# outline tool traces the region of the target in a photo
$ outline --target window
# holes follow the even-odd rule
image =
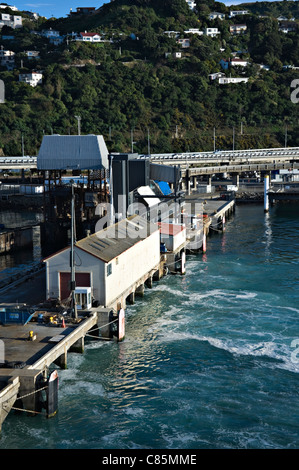
[[[111,275],[112,273],[112,264],[111,263],[107,265],[107,276]]]

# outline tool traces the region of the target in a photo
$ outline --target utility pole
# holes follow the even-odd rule
[[[131,129],[131,153],[134,153],[134,151],[133,147],[136,142],[133,141],[133,129]]]
[[[216,150],[216,135],[215,126],[214,129],[214,153]]]
[[[81,131],[81,116],[77,116],[76,114],[75,118],[77,119],[78,123],[78,134],[80,137]]]
[[[113,174],[112,169],[113,159],[113,155],[111,155],[110,164],[109,178],[110,186],[110,224],[112,225],[114,222],[114,210],[113,191]]]
[[[235,149],[235,129],[233,126],[233,152]]]
[[[72,183],[72,190],[71,213],[71,255],[70,259],[71,271],[71,295],[72,293],[71,306],[72,316],[76,321],[78,317],[75,293],[76,284],[75,277],[74,248],[75,240],[75,202],[74,187]]]
[[[150,157],[150,139],[149,128],[147,129],[148,133],[148,154]]]

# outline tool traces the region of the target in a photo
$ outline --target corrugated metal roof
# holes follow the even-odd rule
[[[89,253],[105,262],[109,262],[154,232],[160,229],[158,226],[147,221],[138,215],[134,215],[102,230],[90,236],[83,239],[76,243],[77,247]]]
[[[37,169],[42,170],[91,169],[108,169],[108,151],[103,136],[99,135],[74,135],[72,136],[51,135],[44,136],[37,159]]]

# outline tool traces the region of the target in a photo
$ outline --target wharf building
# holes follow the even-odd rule
[[[118,304],[125,308],[127,298],[143,290],[145,282],[152,278],[159,269],[160,259],[160,234],[158,226],[147,221],[141,217],[136,215],[125,219],[79,241],[75,245],[75,271],[77,302],[79,308],[90,308],[93,303],[105,308],[109,307],[118,310]],[[65,303],[70,295],[70,277],[69,264],[71,247],[68,247],[44,259],[46,264],[47,296],[57,298]]]
[[[77,239],[83,238],[88,233],[93,233],[96,221],[102,214],[96,217],[96,208],[99,203],[108,201],[108,150],[102,136],[91,135],[83,136],[69,136],[51,135],[44,136],[37,159],[37,170],[42,174],[44,199],[43,204],[43,222],[41,226],[41,238],[43,249],[43,254],[47,255],[67,245],[70,240],[71,214],[71,186],[73,182],[76,201],[75,205],[76,233]]]
[[[186,232],[180,225],[181,214],[168,212],[169,203],[178,203],[180,196],[178,191],[180,174],[179,167],[168,167],[151,163],[149,159],[139,159],[136,154],[109,154],[102,136],[91,135],[83,136],[64,136],[55,135],[44,137],[37,160],[38,170],[44,174],[44,221],[41,228],[42,245],[48,249],[43,251],[46,268],[46,290],[48,298],[56,298],[66,306],[70,300],[71,288],[70,256],[71,248],[70,241],[71,219],[70,198],[72,187],[75,192],[75,220],[76,234],[74,246],[76,295],[78,305],[85,309],[91,306],[110,307],[115,309],[124,308],[128,299],[131,304],[135,299],[135,295],[143,295],[145,285],[151,286],[153,279],[159,279],[165,271],[165,265],[171,265],[171,272],[184,272]],[[168,244],[166,249],[165,239],[166,235],[165,228],[167,224]],[[55,249],[52,242],[53,237],[57,243]],[[170,190],[169,184],[173,186],[174,192]],[[163,225],[157,223],[164,221]]]

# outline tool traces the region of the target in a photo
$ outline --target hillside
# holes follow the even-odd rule
[[[292,81],[299,78],[299,47],[297,2],[273,2],[273,13],[261,18],[261,3],[253,4],[249,14],[230,18],[228,9],[224,4],[210,1],[200,3],[196,11],[191,11],[184,0],[116,0],[87,15],[73,14],[67,18],[32,21],[24,15],[22,28],[14,29],[4,26],[1,31],[1,43],[3,51],[13,51],[13,67],[9,71],[3,57],[0,78],[5,84],[5,103],[0,105],[0,146],[6,155],[20,155],[23,134],[26,154],[37,154],[44,133],[77,134],[77,116],[81,115],[81,133],[103,133],[110,151],[130,151],[134,140],[133,151],[147,152],[149,134],[152,153],[209,150],[213,150],[213,131],[215,127],[217,136],[217,148],[231,148],[234,128],[236,148],[266,147],[284,145],[286,127],[288,131],[288,145],[299,145],[299,104],[291,102]],[[289,5],[288,18],[295,18],[288,33],[281,30],[288,25],[277,20],[278,3]],[[42,83],[34,87],[19,81],[19,74],[42,71]],[[220,73],[228,79],[247,79],[241,83],[220,84],[214,73]],[[98,33],[98,43],[83,41],[80,32]],[[45,36],[44,30],[59,32],[59,37],[52,41]],[[226,15],[224,19],[210,19],[210,13],[216,11]],[[231,28],[243,23],[246,28],[242,33]],[[28,57],[27,51],[34,51],[37,58]],[[250,3],[237,8],[249,10]]]

